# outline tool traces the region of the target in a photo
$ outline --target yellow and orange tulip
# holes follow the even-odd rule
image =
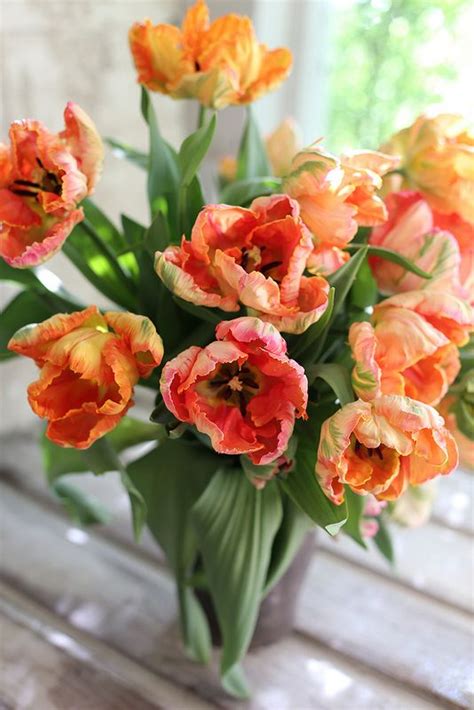
[[[405,293],[384,301],[376,307],[370,322],[358,322],[351,325],[349,332],[349,340],[355,364],[352,377],[355,391],[361,399],[372,400],[383,394],[405,395],[431,405],[438,404],[458,374],[460,367],[458,346],[465,343],[472,325],[472,311],[460,300],[449,294],[432,294],[425,291]]]
[[[153,25],[150,20],[134,24],[129,33],[129,42],[139,82],[151,90],[167,94],[174,98],[195,98],[204,106],[217,109],[230,105],[250,103],[277,86],[288,76],[292,61],[290,50],[283,48],[271,50],[257,40],[251,20],[247,17],[234,14],[226,15],[210,22],[208,9],[204,0],[198,0],[188,11],[180,28],[167,24]]]
[[[413,124],[395,134],[380,150],[400,157],[402,174],[389,179],[388,189],[394,191],[406,188],[420,191],[434,210],[443,214],[455,213],[470,224],[474,224],[474,137],[466,128],[465,120],[460,116],[452,114],[440,114],[432,117],[420,115]]]
[[[315,472],[325,494],[338,506],[344,502],[344,485],[359,495],[373,494],[378,500],[396,500],[410,485],[419,485],[439,475],[449,474],[456,466],[458,461],[457,447],[442,418],[434,408],[409,398],[395,395],[383,395],[370,402],[360,400],[347,404],[323,423]]]
[[[303,220],[314,236],[315,252],[311,266],[311,273],[329,273],[330,265],[339,266],[348,259],[341,251],[354,237],[359,226],[373,226],[383,223],[387,218],[387,211],[384,203],[377,193],[382,186],[382,175],[398,166],[398,158],[369,151],[354,152],[339,159],[327,152],[317,144],[295,155],[289,175],[283,180],[283,190],[299,203]]]
[[[164,356],[162,342],[150,320],[146,317],[124,312],[109,312],[102,316],[95,305],[84,310],[69,314],[58,314],[39,324],[27,326],[16,333],[8,344],[10,350],[33,359],[40,368],[40,378],[28,386],[29,403],[35,413],[48,421],[46,436],[57,445],[81,449],[87,448],[96,440],[114,428],[133,404],[133,390],[140,377],[148,377]]]

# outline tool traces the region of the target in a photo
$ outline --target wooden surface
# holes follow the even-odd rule
[[[100,500],[106,502],[114,517],[109,527],[86,532],[74,527],[44,487],[39,452],[32,438],[18,436],[0,444],[4,474],[1,485],[2,579],[0,589],[0,618],[2,663],[0,675],[0,708],[46,710],[147,710],[151,708],[248,708],[254,710],[304,710],[470,708],[473,703],[473,621],[472,518],[473,476],[460,472],[440,482],[439,493],[432,522],[417,530],[394,529],[398,564],[393,572],[376,553],[365,553],[345,537],[334,541],[321,533],[316,539],[314,555],[298,606],[297,626],[293,635],[281,643],[249,653],[244,665],[255,695],[246,703],[231,700],[219,687],[216,658],[208,669],[186,660],[179,642],[173,582],[157,546],[147,537],[138,549],[131,539],[128,504],[113,474],[98,479],[90,475],[74,477]]]

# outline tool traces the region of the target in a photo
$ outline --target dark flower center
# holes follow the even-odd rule
[[[261,375],[247,363],[240,365],[237,362],[222,364],[219,369],[215,372],[213,378],[206,383],[212,396],[222,400],[228,404],[238,406],[243,416],[245,416],[247,404],[254,395],[260,390],[261,384]]]
[[[15,180],[10,186],[10,190],[15,194],[25,197],[35,197],[41,192],[50,192],[60,196],[62,192],[62,187],[60,178],[54,173],[46,169],[40,159],[36,158],[37,163],[42,172],[42,174],[37,181],[33,181],[22,179]]]
[[[363,445],[356,439],[354,446],[354,450],[357,455],[362,459],[370,459],[376,456],[382,461],[384,460],[383,453],[383,445],[375,448],[370,448]]]

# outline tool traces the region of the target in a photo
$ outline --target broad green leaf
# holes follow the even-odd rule
[[[177,161],[176,154],[163,138],[160,133],[153,105],[146,89],[142,86],[142,113],[149,127],[149,154],[148,177],[148,196],[152,218],[160,210],[164,212],[168,218],[175,221],[177,208],[176,201],[177,191],[179,183],[179,167]]]
[[[236,181],[229,184],[221,190],[220,201],[227,204],[242,206],[246,206],[252,202],[256,197],[273,194],[277,192],[281,189],[281,179],[267,176],[265,177],[254,177]]]
[[[210,145],[216,128],[216,114],[214,114],[206,125],[202,126],[196,131],[187,137],[182,144],[178,156],[178,160],[181,173],[181,185],[186,187],[190,185],[208,151]]]
[[[111,471],[117,471],[129,496],[131,506],[133,527],[136,539],[140,537],[141,530],[146,519],[146,505],[140,493],[129,478],[118,456],[120,452],[132,446],[149,441],[162,439],[166,435],[162,427],[128,417],[124,417],[113,432],[98,440],[88,449],[80,450],[72,448],[65,448],[57,446],[44,436],[42,440],[43,459],[45,471],[49,484],[56,489],[59,477],[71,473],[93,472],[96,476]]]
[[[37,292],[25,290],[16,295],[5,307],[0,314],[0,361],[14,357],[16,354],[8,350],[7,346],[10,339],[19,329],[31,323],[38,323],[50,317],[56,312],[54,308],[45,304]]]
[[[0,280],[5,281],[10,281],[22,284],[27,287],[34,287],[39,286],[40,283],[33,269],[22,269],[14,268],[6,263],[3,259],[0,259]]]
[[[158,251],[163,251],[170,244],[171,238],[167,221],[165,215],[160,211],[158,211],[155,216],[151,224],[145,232],[144,241],[145,248],[154,262],[155,253]]]
[[[298,441],[298,447],[296,457],[296,466],[281,483],[285,491],[299,507],[303,511],[318,525],[324,528],[330,535],[335,535],[347,520],[347,508],[345,504],[338,506],[334,505],[324,494],[315,475],[315,467],[321,427],[323,422],[337,410],[336,405],[330,404],[328,405],[310,405],[308,409],[309,419],[304,422],[299,421],[295,428]]]
[[[271,170],[266,151],[265,145],[260,134],[259,128],[250,106],[247,109],[247,119],[239,149],[237,161],[237,180],[243,180],[248,178],[265,177],[271,174]]]
[[[190,236],[194,224],[199,213],[204,206],[205,202],[199,177],[195,175],[189,186],[181,186],[179,194],[179,228],[178,239],[173,240],[179,242],[182,235]]]
[[[349,536],[363,548],[368,548],[361,532],[361,524],[365,503],[365,497],[355,494],[347,485],[345,488],[345,497],[348,513],[348,519],[341,531]]]
[[[63,246],[63,251],[81,273],[101,292],[112,301],[131,311],[136,310],[136,290],[130,275],[124,271],[111,247],[103,240],[87,222],[82,222],[77,225]]]
[[[209,662],[212,648],[212,641],[208,621],[200,603],[196,597],[194,591],[180,582],[178,585],[178,599],[179,603],[184,644],[187,654],[195,661],[205,664]]]
[[[386,248],[369,245],[363,245],[355,243],[350,243],[347,247],[348,250],[364,250],[368,249],[368,254],[393,262],[402,267],[407,271],[411,272],[425,279],[430,279],[432,275],[418,267],[415,263],[396,252]]]
[[[192,442],[181,440],[168,440],[128,467],[129,476],[141,493],[146,502],[148,510],[147,525],[165,553],[177,579],[181,618],[185,643],[189,651],[196,658],[204,662],[208,659],[210,650],[210,639],[206,621],[192,590],[185,588],[187,576],[191,574],[193,565],[197,552],[197,539],[190,521],[190,510],[205,489],[220,462],[217,454]]]
[[[94,499],[88,496],[81,490],[77,487],[63,481],[57,481],[51,486],[54,493],[60,500],[68,512],[71,518],[80,525],[107,524],[111,518],[110,513],[98,502]]]
[[[139,276],[137,283],[138,298],[140,306],[140,312],[147,316],[156,324],[161,283],[155,272],[153,258],[149,252],[149,247],[147,243],[147,235],[149,230],[145,230],[143,226],[126,216],[122,215],[122,223],[124,232],[129,243],[134,248],[135,256],[139,270]]]
[[[311,385],[317,378],[323,379],[331,388],[336,395],[342,406],[350,402],[354,401],[354,395],[351,382],[350,372],[342,365],[334,363],[321,363],[316,365],[307,371],[308,380]]]
[[[125,159],[144,170],[148,170],[149,156],[145,152],[140,151],[117,139],[111,138],[105,138],[105,143],[111,147],[115,156],[120,159]]]
[[[198,306],[176,296],[172,298],[178,306],[183,310],[197,318],[212,324],[216,325],[223,320],[219,315],[220,311],[217,309],[213,309],[203,306]],[[234,318],[236,314],[232,314]]]
[[[282,509],[280,493],[275,482],[270,482],[260,491],[251,485],[240,469],[220,469],[214,476],[204,492],[192,509],[191,517],[195,527],[210,591],[216,611],[223,640],[221,663],[222,682],[229,692],[240,692],[235,683],[236,668],[248,649],[255,626],[270,561],[273,541],[281,521]]]
[[[251,693],[244,671],[240,664],[235,664],[222,678],[222,684],[225,690],[230,694],[242,700],[250,699]]]
[[[338,314],[342,307],[353,284],[358,272],[365,260],[368,248],[367,246],[363,246],[354,256],[335,272],[329,276],[328,280],[331,286],[335,286],[335,292],[334,307],[332,315],[332,320]]]
[[[357,308],[362,310],[374,305],[377,301],[378,293],[377,283],[373,275],[366,258],[361,265],[355,278],[350,293],[350,303]]]
[[[292,500],[289,496],[284,495],[282,499],[283,509],[283,515],[281,524],[278,530],[273,543],[270,563],[267,575],[263,596],[266,596],[269,592],[278,582],[288,569],[309,530],[314,526],[311,520]]]
[[[379,528],[377,534],[374,536],[373,541],[381,553],[392,566],[395,561],[395,556],[390,534],[387,526],[382,516],[379,516],[378,520]]]

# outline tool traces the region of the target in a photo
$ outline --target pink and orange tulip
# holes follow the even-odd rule
[[[254,464],[269,464],[284,454],[294,427],[295,418],[306,416],[307,394],[308,383],[302,367],[286,355],[286,342],[273,326],[256,318],[244,317],[222,322],[216,328],[217,340],[204,348],[192,346],[165,365],[161,380],[161,392],[167,408],[181,421],[194,424],[199,431],[209,436],[216,452],[227,454],[247,454]]]
[[[388,189],[395,191],[408,188],[420,191],[435,211],[448,215],[455,213],[469,223],[474,224],[474,136],[466,130],[465,122],[461,116],[450,114],[441,114],[431,117],[422,115],[410,126],[399,131],[380,149],[384,152],[401,157],[401,165],[402,175],[389,178]]]
[[[138,76],[138,81],[149,89],[169,95],[174,98],[195,98],[204,106],[219,109],[229,105],[250,103],[277,86],[287,77],[291,68],[292,59],[290,51],[285,48],[270,50],[265,45],[258,42],[251,21],[248,17],[230,14],[210,22],[208,9],[204,0],[198,0],[188,11],[180,28],[167,24],[153,25],[150,20],[134,24],[129,33],[129,43]]]
[[[164,356],[162,342],[153,325],[146,317],[124,312],[109,312],[102,316],[95,305],[84,310],[69,314],[58,314],[37,325],[26,326],[15,334],[8,344],[10,350],[33,359],[40,368],[40,378],[28,386],[29,404],[37,415],[48,420],[46,434],[50,440],[61,446],[83,449],[114,428],[133,404],[133,389],[140,377],[148,377]]]
[[[57,134],[50,133],[39,121],[27,120],[14,122],[10,128],[10,146],[0,144],[0,255],[10,265],[17,268],[25,268],[37,265],[52,257],[60,248],[76,224],[83,220],[83,212],[77,205],[93,191],[101,172],[103,159],[103,145],[92,121],[80,107],[70,102],[64,112],[65,130]]]
[[[376,257],[371,257],[370,264],[380,290],[385,294],[389,294],[420,289],[432,289],[449,291],[471,302],[474,300],[474,229],[456,215],[443,215],[434,211],[420,193],[412,191],[403,191],[398,193],[391,193],[386,200],[389,215],[386,223],[373,229],[370,239],[370,244],[390,249],[413,261],[416,265],[431,274],[432,278],[427,280],[405,270],[401,266]]]
[[[418,485],[439,475],[449,474],[456,466],[458,459],[457,448],[452,436],[445,427],[443,419],[434,408],[406,397],[391,395],[383,395],[370,402],[360,400],[348,404],[323,423],[315,472],[325,494],[338,506],[344,502],[344,485],[359,495],[373,494],[378,500],[395,500],[405,491],[409,484]]]
[[[376,307],[370,322],[356,322],[350,327],[349,340],[355,365],[352,376],[354,389],[361,399],[372,400],[383,394],[405,395],[431,405],[436,405],[443,397],[459,372],[460,364],[457,346],[465,343],[471,324],[472,314],[462,301],[448,294],[432,294],[436,306],[429,304],[431,294],[426,292],[409,292],[384,301]],[[418,298],[418,294],[428,295],[427,302]]]
[[[299,216],[298,204],[284,194],[254,199],[249,209],[224,205],[209,205],[201,211],[193,228],[190,241],[183,239],[180,247],[169,247],[163,252],[156,252],[156,272],[167,287],[178,296],[197,305],[217,307],[230,312],[239,310],[239,303],[247,307],[249,313],[275,325],[281,332],[302,333],[323,314],[327,306],[329,287],[327,281],[319,276],[307,277],[302,274],[313,248],[312,238]]]
[[[327,152],[316,143],[309,148],[299,153],[293,160],[290,174],[283,180],[283,189],[300,204],[302,219],[313,234],[315,246],[315,252],[311,266],[313,273],[326,273],[329,265],[338,266],[345,262],[346,256],[341,251],[354,237],[359,226],[372,226],[383,223],[387,218],[387,211],[384,202],[376,193],[382,186],[382,175],[398,166],[398,159],[393,157],[370,151],[361,151],[346,155],[340,159]]]

